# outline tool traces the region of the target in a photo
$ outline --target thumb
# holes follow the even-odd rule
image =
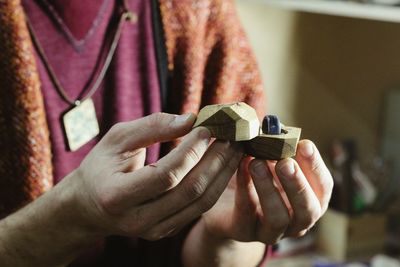
[[[118,123],[114,125],[104,137],[101,142],[108,147],[109,147],[117,153],[121,153],[132,150],[146,147],[158,142],[164,142],[172,140],[187,134],[191,129],[196,117],[194,114],[190,114],[176,115],[164,113],[155,113],[153,114],[134,121]]]

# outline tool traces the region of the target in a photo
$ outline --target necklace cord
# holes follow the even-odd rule
[[[26,20],[31,36],[33,42],[40,56],[44,63],[46,69],[57,91],[64,101],[65,101],[71,105],[75,106],[87,99],[91,98],[97,90],[101,83],[109,67],[115,53],[116,48],[120,39],[123,26],[125,21],[132,21],[133,13],[128,9],[124,6],[124,10],[121,15],[108,52],[102,67],[93,84],[86,95],[80,99],[74,100],[69,97],[66,92],[63,88],[55,73],[54,69],[51,66],[42,46],[41,45],[35,33],[31,22],[26,15]]]

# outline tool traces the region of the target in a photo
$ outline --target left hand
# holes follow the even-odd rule
[[[231,180],[230,184],[214,207],[202,216],[195,227],[202,224],[201,228],[206,230],[209,235],[224,239],[228,239],[240,241],[259,241],[267,245],[275,243],[284,237],[298,237],[305,234],[327,210],[333,187],[333,180],[315,145],[310,140],[301,140],[298,146],[298,153],[294,159],[285,159],[278,162],[267,162],[246,157],[241,162],[236,178]]]

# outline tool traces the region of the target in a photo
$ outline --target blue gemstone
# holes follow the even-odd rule
[[[262,124],[262,129],[263,133],[273,135],[277,135],[281,133],[281,125],[279,119],[276,115],[268,115],[264,117]]]

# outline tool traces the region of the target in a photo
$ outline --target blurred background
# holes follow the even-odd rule
[[[398,0],[341,1],[319,0],[236,0],[238,12],[256,54],[266,88],[268,113],[278,115],[283,123],[303,128],[302,137],[312,139],[320,149],[334,176],[335,188],[329,211],[307,236],[298,240],[284,240],[275,248],[274,257],[266,266],[364,266],[383,267],[400,266],[400,29],[400,9]]]

